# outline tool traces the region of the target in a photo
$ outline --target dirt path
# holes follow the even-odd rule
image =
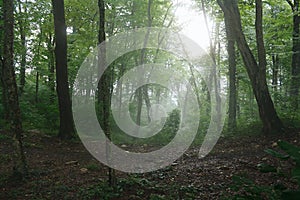
[[[31,131],[25,138],[26,153],[30,169],[30,175],[25,181],[13,180],[8,177],[11,163],[8,155],[9,149],[9,139],[0,139],[0,199],[121,199],[218,199],[223,195],[227,194],[232,195],[234,192],[229,189],[233,175],[244,175],[255,181],[255,183],[262,185],[268,185],[277,184],[279,180],[284,185],[288,187],[292,187],[289,181],[283,177],[277,177],[270,173],[263,174],[258,171],[257,165],[263,162],[268,163],[278,164],[277,160],[270,157],[263,150],[269,148],[276,148],[276,140],[281,139],[299,145],[300,132],[281,136],[260,136],[220,139],[213,151],[206,157],[202,159],[198,159],[198,154],[199,148],[194,147],[189,149],[184,155],[171,166],[161,170],[149,173],[139,175],[116,172],[118,179],[118,186],[113,190],[107,186],[106,181],[107,168],[96,160],[90,155],[79,141],[67,142],[63,142],[51,137],[46,136],[36,131]]]

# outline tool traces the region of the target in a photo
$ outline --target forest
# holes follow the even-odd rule
[[[0,0],[0,199],[6,200],[15,199],[85,199],[148,200],[181,199],[269,199],[300,200],[300,0],[85,0]]]

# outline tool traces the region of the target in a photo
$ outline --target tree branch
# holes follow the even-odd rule
[[[286,2],[290,5],[292,9],[294,9],[294,5],[291,0],[286,0]]]
[[[224,5],[222,1],[221,0],[217,0],[217,2],[223,11],[224,11]]]

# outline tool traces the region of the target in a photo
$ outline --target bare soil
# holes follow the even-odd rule
[[[107,177],[108,169],[89,154],[80,141],[62,141],[56,138],[45,135],[35,130],[25,133],[25,147],[30,173],[26,178],[21,180],[11,176],[12,164],[9,154],[11,150],[9,138],[0,140],[0,199],[6,200],[13,199],[124,199],[217,199],[229,197],[237,193],[230,188],[233,175],[241,175],[253,180],[255,184],[269,186],[279,183],[287,188],[296,188],[295,183],[286,176],[274,175],[274,173],[261,173],[256,166],[261,163],[266,163],[283,166],[281,162],[265,153],[264,150],[269,148],[274,149],[278,148],[276,142],[280,140],[285,140],[296,145],[300,145],[300,131],[294,131],[288,134],[264,136],[248,136],[232,138],[221,138],[211,153],[203,159],[198,158],[199,147],[191,147],[181,158],[165,169],[145,174],[128,174],[116,171],[117,185],[114,189],[107,185]],[[285,163],[284,169],[288,170],[293,163]],[[129,146],[129,149],[135,150],[142,147]],[[9,134],[3,131],[0,133],[4,136]],[[267,195],[262,199],[268,199]]]

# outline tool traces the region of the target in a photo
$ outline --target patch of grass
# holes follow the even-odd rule
[[[20,190],[16,189],[14,189],[8,193],[8,198],[11,199],[16,199],[22,195],[23,193],[24,195],[24,192]]]
[[[300,147],[294,145],[284,141],[278,141],[278,145],[281,151],[270,149],[265,150],[265,152],[274,157],[282,161],[280,163],[281,166],[273,166],[265,163],[261,163],[257,166],[261,173],[272,173],[274,177],[277,175],[288,177],[291,183],[294,182],[298,183],[297,189],[288,188],[284,185],[279,182],[281,182],[278,178],[278,184],[272,185],[266,185],[258,184],[244,175],[241,176],[237,175],[233,176],[233,184],[231,188],[235,193],[234,197],[226,199],[280,199],[285,200],[300,199],[300,189],[299,191],[300,183]],[[293,166],[291,169],[286,166],[288,165],[281,165],[282,162],[287,162],[292,161]],[[288,168],[284,171],[278,170],[279,169],[283,169]]]
[[[108,200],[112,198],[115,198],[120,196],[120,190],[119,192],[118,188],[113,188],[108,185],[108,183],[103,181],[97,184],[84,188],[85,187],[80,188],[76,199],[89,200],[95,199]]]
[[[244,119],[240,119],[238,120],[237,121],[237,128],[234,130],[228,130],[228,128],[225,122],[225,126],[223,128],[221,137],[229,138],[238,138],[248,136],[256,136],[261,135],[263,134],[262,129],[263,126],[260,120],[259,119],[255,120],[257,119],[248,120],[248,121]]]
[[[70,189],[69,187],[61,183],[57,183],[54,187],[51,188],[51,192],[56,196],[63,196],[60,194],[63,194],[69,191]]]
[[[166,198],[166,196],[164,195],[155,194],[151,194],[149,198],[151,200],[165,200]]]
[[[11,161],[11,159],[10,155],[4,154],[0,154],[0,164],[6,164],[6,163]]]
[[[11,137],[3,134],[0,134],[0,141],[10,141],[13,139]]]
[[[236,193],[235,195],[231,197],[227,197],[226,199],[233,199],[231,200],[240,199],[280,199],[280,196],[278,192],[274,190],[271,186],[258,185],[253,181],[245,177],[241,176],[233,176],[233,184],[230,188]]]
[[[144,199],[147,197],[147,199],[159,200],[162,199],[167,200],[180,199],[184,199],[191,200],[196,198],[199,191],[198,188],[195,187],[191,185],[185,186],[178,184],[159,183],[155,180],[150,180],[145,178],[138,175],[133,175],[126,178],[122,179],[119,180],[119,187],[121,188],[120,191],[122,191],[127,188],[133,188],[135,192],[135,196]]]
[[[7,174],[2,174],[1,172],[0,177],[0,187],[4,186],[6,183],[9,177]]]
[[[85,168],[89,170],[90,171],[100,171],[101,167],[99,165],[92,163],[90,164],[88,164]]]
[[[32,148],[43,149],[43,146],[39,144],[27,142],[24,142],[24,147],[28,148]]]

